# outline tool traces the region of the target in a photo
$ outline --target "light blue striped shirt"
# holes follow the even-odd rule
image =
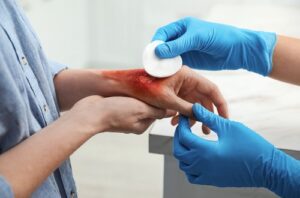
[[[59,113],[53,81],[53,77],[60,71],[66,67],[62,65],[49,61],[45,55],[41,46],[39,40],[31,27],[23,11],[15,0],[0,0],[0,97],[0,154],[6,151],[51,123],[59,117]],[[39,187],[33,194],[32,197],[54,198],[63,197],[77,197],[75,183],[73,179],[70,161],[68,160],[61,165],[57,171],[49,176]],[[9,184],[4,177],[0,177],[0,197],[8,198],[13,197],[13,193]]]

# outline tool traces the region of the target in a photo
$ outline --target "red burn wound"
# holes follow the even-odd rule
[[[147,90],[154,90],[159,91],[156,89],[159,89],[161,84],[164,80],[165,79],[157,78],[153,77],[147,74],[144,69],[134,69],[130,70],[121,70],[103,71],[103,74],[108,77],[112,79],[120,81],[124,83],[129,86],[132,90],[139,93],[143,92]]]

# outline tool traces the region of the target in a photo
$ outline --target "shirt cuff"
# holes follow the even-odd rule
[[[0,176],[0,194],[2,198],[11,198],[15,197],[13,196],[13,192],[10,185],[8,183],[5,179],[4,177]]]
[[[63,70],[67,69],[68,67],[66,65],[59,63],[58,63],[54,61],[50,60],[49,63],[51,71],[53,78],[60,72]]]

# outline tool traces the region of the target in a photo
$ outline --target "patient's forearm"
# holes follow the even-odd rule
[[[163,82],[166,79],[158,79],[150,76],[142,69],[120,70],[111,70],[89,69],[71,69],[60,72],[54,79],[56,92],[60,108],[62,111],[70,109],[76,102],[85,97],[92,95],[100,95],[104,97],[117,96],[128,96],[140,99],[145,98],[151,99],[156,98],[159,94],[162,95]],[[160,107],[160,104],[152,104],[152,105]]]
[[[81,145],[92,136],[89,132],[86,127],[84,127],[77,121],[73,121],[70,115],[65,115],[53,123],[17,145],[9,150],[0,155],[0,174],[6,178],[12,189],[15,197],[30,197],[31,193],[68,157]]]
[[[62,111],[70,109],[75,103],[81,99],[91,95],[100,95],[106,97],[110,96],[121,95],[121,91],[122,87],[118,81],[112,80],[104,77],[98,74],[97,69],[69,69],[61,72],[54,78],[54,82],[57,96],[61,112]]]
[[[275,79],[294,84],[299,85],[300,85],[300,40],[298,39],[281,36],[278,36],[278,40],[274,51],[273,60],[273,67],[271,72],[269,76]]]

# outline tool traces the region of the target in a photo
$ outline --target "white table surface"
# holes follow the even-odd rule
[[[243,123],[257,132],[277,147],[281,149],[300,151],[300,87],[284,83],[254,74],[242,71],[218,72],[206,72],[200,71],[200,73],[218,85],[223,94],[228,102],[231,119],[239,121]],[[164,119],[155,122],[150,132],[149,147],[150,150],[158,150],[164,146],[156,144],[170,144],[176,128],[170,125],[170,119]],[[205,137],[201,132],[201,124],[196,124],[193,128],[193,132],[205,138],[216,140],[217,138],[215,132]],[[160,139],[165,138],[164,142],[155,143],[155,141]]]

